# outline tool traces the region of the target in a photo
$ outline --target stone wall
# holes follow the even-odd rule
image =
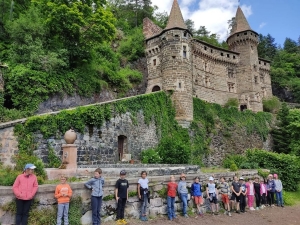
[[[142,150],[144,150],[155,147],[158,143],[159,139],[154,122],[151,122],[149,125],[145,124],[142,112],[137,113],[137,124],[135,125],[132,121],[129,113],[114,117],[109,121],[106,122],[99,128],[92,126],[86,127],[83,133],[78,133],[76,143],[78,150],[77,161],[79,166],[82,165],[89,165],[112,164],[119,161],[118,146],[118,136],[125,136],[126,138],[124,142],[124,154],[131,154],[132,159],[140,159],[140,154]],[[35,134],[35,140],[37,143],[37,149],[33,152],[46,163],[48,162],[48,156],[49,146],[53,148],[58,156],[62,156],[62,144],[65,144],[63,136],[46,139],[40,134]]]
[[[5,165],[9,165],[13,164],[13,157],[16,153],[18,150],[18,143],[15,136],[14,135],[14,128],[13,126],[9,126],[0,130],[0,162],[1,162]]]
[[[153,217],[160,215],[166,215],[167,213],[166,198],[164,192],[166,185],[169,180],[169,176],[160,176],[152,177],[148,176],[151,195],[150,205],[148,207],[148,214]],[[90,191],[84,188],[84,182],[79,182],[75,183],[69,183],[73,191],[73,196],[80,196],[83,202],[81,224],[84,225],[91,225]],[[37,210],[44,208],[51,208],[55,206],[56,202],[54,197],[55,185],[40,185],[36,196],[35,197],[39,201]],[[101,214],[103,221],[113,220],[115,218],[116,202],[115,200],[109,200],[107,201],[103,201],[102,210]],[[139,217],[139,213],[140,203],[136,195],[133,197],[129,197],[128,202],[126,206],[125,213],[126,218],[130,217],[137,218]],[[11,189],[11,187],[0,187],[0,207],[7,204],[15,199]],[[105,178],[104,197],[109,196],[107,199],[114,194],[114,187],[117,177]],[[5,225],[15,224],[14,216],[10,212],[6,212],[0,209],[0,224]],[[207,184],[208,178],[213,174],[207,174],[200,173],[194,174],[187,175],[187,182],[190,186],[195,176],[199,175],[202,182]],[[127,178],[130,184],[129,192],[135,195],[137,190],[137,185],[138,177],[134,178]],[[258,174],[256,170],[252,170],[250,171],[239,171],[237,175],[245,177],[252,177]],[[221,176],[225,176],[227,180],[231,180],[236,173],[230,172],[224,173],[215,173],[214,175],[218,180]],[[181,201],[176,197],[175,207],[179,216],[181,207]],[[194,210],[194,206],[189,197],[188,205],[189,203],[190,210]],[[176,180],[178,181],[180,175],[176,174]],[[206,206],[204,206],[204,210],[207,210]]]

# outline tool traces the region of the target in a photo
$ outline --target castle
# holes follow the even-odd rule
[[[176,119],[183,124],[193,120],[193,96],[209,102],[217,103],[223,105],[230,99],[238,99],[240,110],[248,109],[257,112],[263,110],[262,99],[272,97],[270,73],[270,61],[259,58],[257,49],[258,43],[258,33],[251,29],[240,7],[238,7],[235,19],[235,23],[232,28],[230,35],[227,39],[229,50],[213,46],[203,41],[193,39],[191,32],[187,29],[177,0],[174,0],[166,28],[162,29],[156,25],[149,19],[145,18],[143,24],[143,31],[146,41],[146,52],[148,72],[148,84],[146,93],[162,90],[169,92],[173,92],[172,97],[176,110]]]

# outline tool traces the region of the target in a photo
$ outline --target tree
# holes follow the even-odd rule
[[[167,12],[165,11],[163,12],[156,12],[154,15],[154,23],[160,27],[163,28],[165,28],[167,24],[168,20],[169,17]]]
[[[277,129],[273,129],[271,133],[272,133],[272,135],[274,143],[274,151],[278,153],[282,153],[289,154],[290,152],[290,146],[289,148],[290,140],[290,134],[288,129],[289,123],[288,117],[289,113],[289,109],[286,103],[282,103],[282,106],[277,116],[277,120],[279,121],[277,127]]]
[[[258,53],[259,57],[270,60],[272,61],[274,58],[278,50],[277,48],[277,44],[275,43],[275,39],[269,34],[266,36],[259,34],[259,38]]]
[[[286,38],[285,42],[284,43],[284,48],[283,48],[286,52],[291,53],[299,53],[297,42],[289,38]]]
[[[194,21],[190,19],[186,19],[188,20],[185,20],[185,23],[189,31],[193,34],[195,33],[195,28]]]

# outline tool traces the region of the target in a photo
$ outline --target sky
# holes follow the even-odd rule
[[[208,31],[218,34],[221,40],[226,40],[229,31],[227,21],[235,16],[238,5],[241,7],[248,21],[251,28],[258,33],[265,35],[269,34],[274,38],[276,43],[282,46],[287,36],[288,37],[296,41],[297,41],[300,36],[300,0],[221,0],[178,0],[184,19],[190,19],[194,21],[196,30],[201,26],[205,26]],[[158,11],[170,13],[173,0],[152,0],[153,5],[158,6]]]

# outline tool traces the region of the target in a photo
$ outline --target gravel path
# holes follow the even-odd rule
[[[245,224],[250,225],[300,225],[300,205],[282,208],[277,207],[271,208],[270,207],[257,211],[251,211],[249,210],[245,213],[241,214],[233,213],[232,217],[225,216],[223,213],[217,216],[213,215],[207,214],[203,218],[192,216],[189,218],[184,218],[180,216],[173,221],[169,221],[166,216],[160,217],[144,222],[138,220],[132,219],[128,220],[128,225],[139,225],[143,224],[148,225],[197,225],[201,224],[222,225],[241,225]],[[112,225],[117,223],[111,221],[102,224],[106,225]]]

